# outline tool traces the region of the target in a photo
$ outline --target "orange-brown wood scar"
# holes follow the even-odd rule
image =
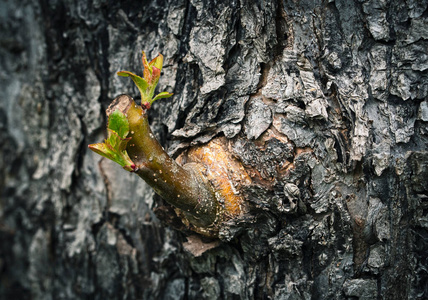
[[[240,162],[236,159],[228,152],[227,145],[228,141],[224,138],[218,138],[211,141],[207,144],[203,146],[197,146],[192,148],[187,152],[186,157],[187,162],[194,162],[199,164],[204,167],[203,173],[213,186],[218,200],[224,209],[225,217],[234,217],[240,215],[243,211],[243,205],[244,199],[243,194],[239,192],[242,186],[250,185],[251,181],[250,177]]]

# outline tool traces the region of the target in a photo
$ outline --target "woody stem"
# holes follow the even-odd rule
[[[196,167],[195,169],[185,168],[179,165],[167,154],[159,143],[155,138],[148,124],[147,111],[135,103],[133,99],[127,95],[122,95],[114,99],[107,110],[107,116],[118,109],[127,116],[131,140],[129,141],[126,149],[131,159],[137,166],[136,174],[148,183],[165,201],[182,210],[191,223],[197,226],[206,227],[214,223],[219,206],[210,183],[206,180]]]

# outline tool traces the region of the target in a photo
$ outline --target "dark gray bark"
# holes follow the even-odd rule
[[[0,299],[428,299],[428,205],[428,79],[428,47],[427,2],[423,0],[393,1],[223,1],[191,0],[154,1],[146,4],[131,1],[1,1],[0,6]],[[113,98],[122,93],[138,94],[131,82],[114,75],[122,68],[141,75],[140,50],[153,57],[160,51],[166,58],[159,89],[175,93],[172,99],[155,102],[151,116],[151,128],[174,156],[194,144],[202,144],[218,136],[226,136],[230,151],[244,164],[254,183],[244,191],[248,213],[225,228],[221,243],[213,242],[198,257],[188,252],[196,238],[159,221],[152,209],[162,210],[164,203],[136,176],[88,151],[87,144],[102,141],[105,134],[105,110]]]

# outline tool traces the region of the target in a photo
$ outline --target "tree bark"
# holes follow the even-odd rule
[[[428,127],[428,34],[426,0],[359,1],[259,1],[157,0],[141,4],[134,1],[4,1],[0,1],[0,75],[0,299],[428,299],[428,260]],[[122,69],[142,74],[141,49],[154,58],[160,51],[165,58],[159,90],[173,92],[174,97],[154,103],[149,117],[152,130],[172,157],[183,157],[194,147],[216,140],[244,167],[252,182],[242,188],[244,212],[221,229],[220,238],[207,241],[176,226],[174,211],[135,175],[89,151],[86,145],[104,140],[106,119],[104,111],[118,94],[139,95],[131,81],[115,76]]]

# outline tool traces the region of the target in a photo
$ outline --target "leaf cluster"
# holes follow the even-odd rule
[[[140,92],[141,96],[141,104],[146,107],[150,109],[151,104],[155,101],[162,98],[167,98],[173,95],[172,93],[162,92],[157,95],[153,97],[155,90],[159,80],[163,64],[163,56],[160,54],[152,60],[153,61],[148,62],[144,51],[142,51],[142,58],[144,69],[143,74],[143,78],[131,72],[127,71],[120,71],[116,74],[123,77],[129,77],[133,80]]]
[[[131,137],[127,137],[129,133],[129,123],[126,116],[118,110],[115,110],[109,117],[108,125],[107,130],[108,136],[104,143],[90,144],[89,148],[95,152],[121,165],[125,170],[130,171],[135,171],[135,165],[130,158],[126,150],[126,147]]]

